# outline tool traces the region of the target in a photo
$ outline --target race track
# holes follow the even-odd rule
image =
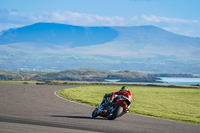
[[[54,132],[61,133],[71,132],[76,133],[105,132],[114,133],[118,132],[145,133],[200,133],[200,125],[186,123],[160,119],[137,115],[127,114],[115,120],[109,120],[100,117],[94,118],[91,117],[91,114],[95,107],[87,106],[83,105],[64,100],[58,97],[54,94],[55,91],[67,88],[66,86],[26,85],[12,85],[0,84],[0,133],[56,133]]]

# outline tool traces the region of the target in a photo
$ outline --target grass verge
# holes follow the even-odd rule
[[[37,81],[21,81],[7,80],[0,80],[0,84],[29,84],[34,85],[39,82]]]
[[[200,124],[200,89],[184,88],[159,87],[145,86],[129,86],[129,90],[132,92],[133,96],[133,102],[130,108],[130,113],[139,114],[148,116],[152,116],[161,118],[173,120],[198,124]],[[58,92],[58,96],[59,95],[70,100],[76,101],[81,103],[85,103],[94,106],[98,106],[100,103],[105,93],[109,93],[118,91],[121,87],[120,85],[86,85],[86,86],[68,89],[65,89]]]

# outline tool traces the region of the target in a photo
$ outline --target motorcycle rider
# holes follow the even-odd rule
[[[109,94],[105,94],[105,95],[99,107],[98,106],[99,111],[101,111],[105,108],[108,108],[112,103],[116,102],[117,96],[122,95],[126,96],[127,97],[129,95],[131,95],[131,98],[132,96],[131,92],[128,90],[128,87],[124,86],[117,92],[114,92]],[[132,103],[132,99],[131,100],[130,102]]]

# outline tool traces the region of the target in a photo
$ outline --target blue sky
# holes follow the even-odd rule
[[[39,22],[52,22],[84,26],[129,26],[150,25],[154,25],[164,29],[178,34],[196,37],[200,37],[200,0],[0,0],[0,31],[5,30],[10,28],[14,28]]]

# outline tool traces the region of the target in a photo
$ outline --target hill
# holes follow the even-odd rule
[[[84,27],[68,25],[63,24],[49,23],[37,23],[35,24],[15,29],[11,29],[3,32],[1,36],[0,37],[0,44],[21,43],[37,43],[35,44],[43,43],[48,44],[64,45],[68,47],[76,47],[93,45],[98,44],[102,44],[106,42],[111,41],[116,37],[118,36],[118,32],[114,30],[109,27]]]
[[[31,71],[35,70],[40,71],[60,71],[68,69],[89,68],[109,70],[125,70],[166,73],[189,73],[200,74],[199,66],[200,64],[200,38],[189,37],[175,34],[154,26],[149,25],[145,26],[115,27],[86,27],[69,25],[52,23],[37,23],[35,24],[15,29],[4,31],[0,34],[0,69],[11,70],[26,70]]]
[[[0,80],[27,80],[46,81],[56,80],[79,81],[98,81],[105,82],[107,78],[108,79],[111,80],[113,79],[114,80],[118,79],[119,82],[160,82],[156,80],[160,79],[147,74],[137,72],[125,71],[120,71],[114,72],[102,70],[90,69],[76,69],[74,70],[69,70],[58,72],[40,72],[20,71],[0,71]]]

